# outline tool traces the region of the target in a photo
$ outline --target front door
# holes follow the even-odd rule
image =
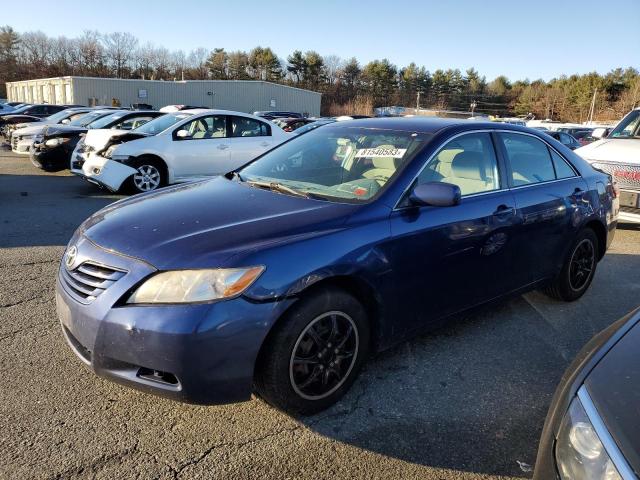
[[[173,162],[176,182],[195,178],[215,175],[226,171],[230,163],[230,147],[227,135],[227,117],[223,115],[208,115],[193,120],[177,128],[173,133],[171,143],[169,147]]]
[[[455,184],[461,188],[462,198],[459,205],[447,207],[417,207],[408,205],[394,210],[391,216],[391,238],[388,252],[400,301],[414,308],[402,309],[411,313],[404,320],[406,329],[427,325],[437,319],[491,299],[519,287],[512,280],[511,266],[518,249],[512,237],[512,230],[517,221],[514,197],[504,184],[491,135],[485,132],[473,132],[456,137],[448,142],[432,159],[416,180],[417,184],[437,181]]]

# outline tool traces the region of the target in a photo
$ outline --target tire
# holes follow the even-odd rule
[[[594,230],[587,228],[580,232],[572,244],[564,263],[560,272],[544,290],[547,295],[553,298],[569,302],[581,298],[589,287],[594,277],[597,265],[598,240]],[[580,270],[583,275],[577,275]]]
[[[344,395],[352,385],[369,353],[370,330],[365,309],[354,297],[339,289],[328,288],[310,293],[289,311],[276,325],[268,337],[259,357],[254,382],[255,392],[269,404],[283,411],[293,414],[310,415],[328,408]]]
[[[161,160],[154,157],[142,156],[133,163],[132,167],[138,169],[137,173],[128,178],[124,185],[126,190],[133,193],[143,193],[155,190],[166,185],[168,176],[166,166]]]

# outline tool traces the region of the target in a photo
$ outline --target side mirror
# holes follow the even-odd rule
[[[64,125],[71,123],[71,120],[67,118],[67,119],[62,120],[61,123],[62,124],[66,124]]]
[[[179,139],[186,139],[191,137],[191,135],[188,131],[183,129],[176,132],[176,138]]]
[[[591,135],[592,137],[597,139],[601,139],[606,137],[607,129],[603,127],[599,128],[597,128],[592,131]]]
[[[458,185],[442,182],[428,182],[414,187],[409,197],[411,204],[419,206],[427,205],[445,207],[459,205],[461,198],[461,191]]]

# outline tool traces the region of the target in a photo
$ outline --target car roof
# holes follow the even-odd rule
[[[464,130],[491,129],[505,129],[517,131],[531,131],[531,129],[517,125],[505,123],[487,122],[471,122],[466,119],[459,119],[435,117],[382,117],[378,118],[371,118],[339,121],[334,123],[332,128],[349,128],[354,127],[363,128],[382,129],[428,133],[435,133],[446,128],[460,127]]]

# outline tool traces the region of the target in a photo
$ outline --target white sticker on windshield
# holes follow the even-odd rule
[[[401,158],[405,155],[407,149],[389,148],[368,148],[366,149],[358,149],[355,157],[378,158],[382,157]]]

